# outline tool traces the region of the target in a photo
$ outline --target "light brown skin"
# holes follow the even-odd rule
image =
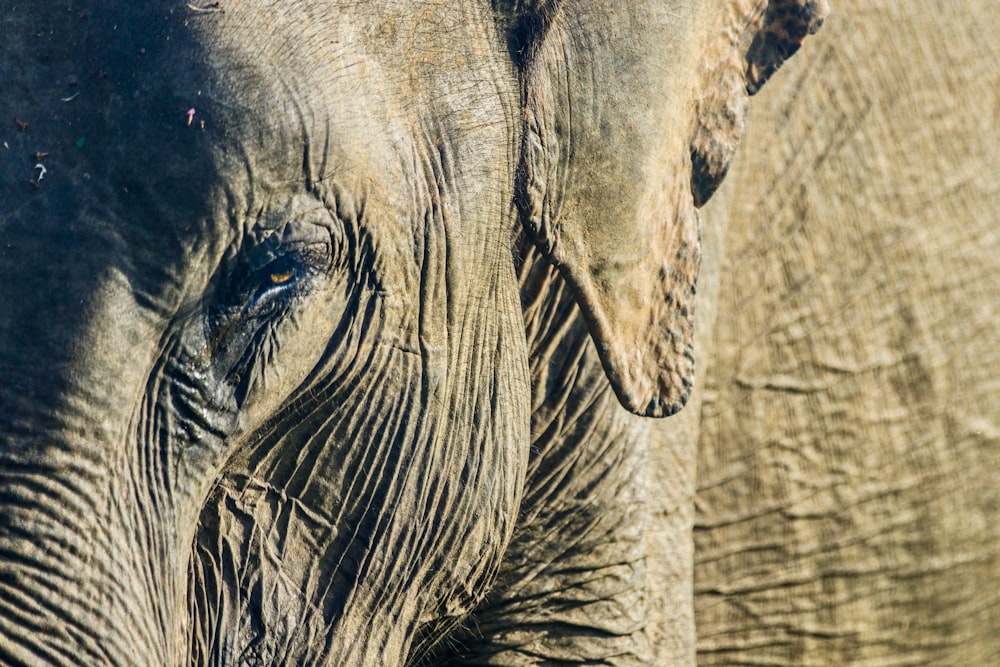
[[[722,175],[741,132],[745,97],[820,24],[823,3],[771,2],[431,2],[416,4],[233,2],[220,7],[165,1],[79,9],[5,1],[0,26],[10,39],[0,52],[0,98],[17,105],[12,154],[47,161],[44,180],[15,160],[2,163],[0,283],[15,286],[0,297],[0,662],[35,664],[280,664],[529,663],[533,661],[639,664],[657,660],[645,632],[647,497],[647,429],[616,404],[650,417],[674,413],[688,398],[692,375],[692,300],[700,254],[697,212]]]
[[[978,0],[944,8],[937,2],[885,3],[839,0],[822,31],[755,100],[745,143],[706,219],[718,221],[722,280],[709,356],[694,401],[700,400],[695,540],[695,594],[699,665],[983,665],[1000,663],[1000,483],[1000,334],[1000,122],[997,115],[1000,66],[995,3]]]

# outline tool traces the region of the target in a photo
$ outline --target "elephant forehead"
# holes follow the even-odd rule
[[[520,122],[518,87],[488,16],[474,16],[468,3],[428,3],[375,13],[361,3],[225,3],[222,13],[205,4],[172,0],[88,9],[84,18],[47,5],[36,12],[37,34],[11,33],[16,46],[2,51],[0,93],[18,103],[14,113],[31,128],[15,137],[22,152],[47,151],[47,173],[38,194],[24,187],[33,163],[22,174],[14,160],[3,164],[5,187],[20,184],[11,201],[31,200],[34,230],[74,226],[82,255],[88,238],[102,238],[101,254],[88,262],[114,264],[166,314],[208,282],[221,257],[259,227],[280,227],[283,213],[312,198],[342,218],[354,211],[365,243],[379,259],[380,287],[392,293],[401,310],[414,310],[422,295],[450,298],[449,313],[462,313],[454,299],[479,298],[498,281],[456,279],[466,270],[497,272],[510,263],[512,184]]]
[[[261,160],[287,170],[301,169],[301,152],[307,149],[318,162],[305,168],[323,169],[311,175],[321,178],[330,175],[364,181],[382,180],[387,190],[405,192],[405,180],[413,171],[413,154],[447,144],[449,149],[461,155],[468,168],[446,176],[462,179],[467,172],[498,177],[497,158],[513,152],[513,112],[519,90],[511,72],[503,68],[499,42],[482,20],[470,22],[457,7],[466,3],[434,4],[375,11],[356,4],[298,3],[290,10],[287,5],[255,6],[252,12],[240,5],[212,18],[200,15],[195,35],[202,45],[207,72],[240,140],[250,141]]]
[[[237,187],[279,194],[290,187],[319,190],[331,184],[357,201],[365,231],[383,252],[401,255],[385,261],[393,266],[422,264],[427,239],[435,226],[448,236],[452,259],[464,265],[509,244],[511,218],[503,214],[510,197],[515,152],[517,87],[511,71],[501,66],[500,46],[482,17],[471,21],[454,2],[375,12],[351,4],[303,3],[292,10],[281,4],[228,8],[225,13],[198,14],[188,18],[202,53],[192,72],[205,83],[194,86],[193,99],[205,101],[194,122],[199,131],[215,135],[217,163],[226,163],[226,174],[239,174]]]

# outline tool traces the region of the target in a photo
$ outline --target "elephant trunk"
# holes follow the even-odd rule
[[[148,310],[138,306],[124,273],[68,256],[73,252],[88,256],[102,255],[91,237],[55,250],[43,234],[14,234],[19,230],[8,228],[10,242],[0,253],[0,284],[14,287],[0,291],[0,664],[54,665],[67,664],[169,664],[170,609],[181,598],[170,581],[185,564],[170,562],[170,554],[190,551],[166,548],[178,540],[175,508],[163,502],[156,504],[149,477],[140,473],[132,435],[162,327]]]
[[[128,608],[138,586],[134,576],[127,576],[122,560],[130,557],[127,546],[113,539],[100,515],[113,510],[117,501],[102,486],[109,477],[101,462],[81,452],[75,437],[68,437],[67,429],[22,432],[5,420],[0,463],[0,657],[0,663],[40,665],[130,663],[156,649],[157,640]],[[5,414],[11,402],[5,395],[2,403]],[[121,634],[125,628],[136,631],[136,637]]]

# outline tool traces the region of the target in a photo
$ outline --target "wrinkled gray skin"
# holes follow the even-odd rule
[[[714,326],[704,306],[709,282],[699,283],[699,331],[714,330],[698,353],[700,385],[682,416],[698,426],[695,594],[699,665],[1000,665],[1000,333],[1000,45],[995,1],[974,0],[948,5],[930,0],[903,3],[839,0],[823,28],[755,100],[744,143],[723,188],[705,210],[706,246],[718,246],[721,274]],[[714,272],[707,249],[703,278]],[[676,432],[675,419],[662,425]]]
[[[671,415],[689,398],[692,379],[692,298],[700,254],[697,210],[723,177],[741,131],[747,98],[822,20],[822,3],[770,2],[392,2],[52,3],[0,2],[0,99],[6,144],[0,169],[0,596],[0,664],[519,664],[543,661],[637,664],[658,659],[649,638],[645,564],[647,429],[618,405],[647,416]]]

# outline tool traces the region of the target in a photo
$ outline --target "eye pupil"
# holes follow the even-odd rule
[[[272,284],[277,285],[285,284],[291,280],[293,276],[293,271],[288,271],[286,272],[279,272],[271,273],[269,277]]]

